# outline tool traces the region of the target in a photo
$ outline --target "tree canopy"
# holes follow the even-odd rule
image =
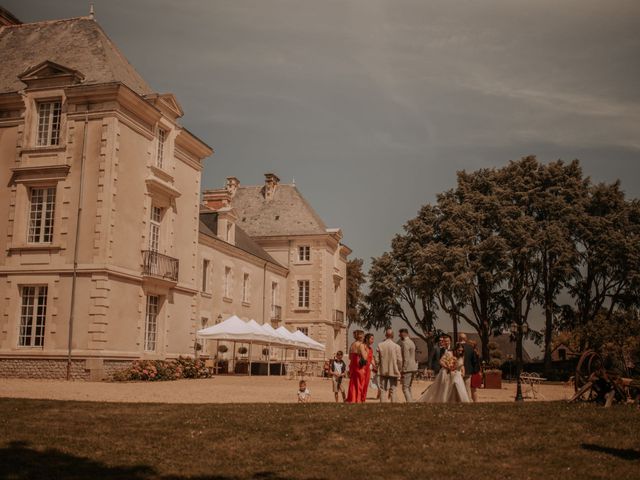
[[[640,281],[640,202],[627,200],[618,182],[611,184],[595,184],[584,175],[578,161],[542,163],[530,155],[503,167],[458,173],[456,186],[438,195],[435,203],[422,206],[416,217],[407,221],[402,232],[393,238],[390,250],[373,259],[369,273],[369,291],[365,298],[362,321],[369,327],[386,327],[393,318],[399,318],[418,336],[430,342],[435,332],[437,316],[448,315],[454,322],[463,321],[477,332],[483,342],[483,357],[487,358],[491,333],[513,331],[520,359],[523,339],[528,335],[543,335],[546,362],[550,365],[552,334],[559,329],[584,329],[597,322],[611,322],[639,307]],[[527,328],[531,312],[537,305],[543,313],[545,322],[541,333]]]

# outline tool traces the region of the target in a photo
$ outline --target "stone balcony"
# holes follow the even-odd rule
[[[178,280],[179,266],[179,260],[175,258],[149,250],[142,251],[143,259],[143,265],[142,274],[143,276],[171,283],[176,284]]]

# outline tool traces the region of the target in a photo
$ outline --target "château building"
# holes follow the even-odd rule
[[[240,186],[230,178],[224,191],[208,191],[200,201],[202,162],[214,152],[208,145],[181,125],[182,109],[174,94],[155,92],[123,56],[92,16],[23,24],[3,9],[0,16],[0,283],[0,376],[64,377],[98,379],[138,358],[165,359],[197,352],[196,330],[234,314],[263,323],[305,328],[313,338],[327,344],[327,354],[344,343],[345,263],[349,250],[340,244],[340,230],[328,230],[293,186],[279,185],[274,174],[266,178],[272,189]],[[307,207],[304,216],[280,207],[285,194]],[[201,354],[214,354],[207,344]],[[301,350],[297,355],[302,359],[309,354]],[[280,220],[261,216],[275,214]]]

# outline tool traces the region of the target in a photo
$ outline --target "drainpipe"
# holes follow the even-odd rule
[[[75,307],[77,276],[78,256],[79,248],[80,224],[82,209],[83,190],[84,178],[84,166],[86,158],[86,146],[88,127],[88,112],[89,106],[87,103],[85,114],[84,127],[82,145],[82,152],[80,168],[80,182],[78,194],[78,205],[76,217],[76,226],[73,263],[72,283],[69,324],[68,347],[66,377],[67,381],[71,379],[71,368],[72,350],[73,330]]]
[[[262,309],[262,313],[263,325],[266,321],[265,313],[266,293],[266,272],[267,262],[265,261],[263,269],[263,290]]]

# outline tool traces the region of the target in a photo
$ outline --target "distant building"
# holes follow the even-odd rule
[[[568,345],[564,343],[558,343],[553,349],[551,353],[551,357],[552,361],[565,361],[570,359],[574,357],[580,356],[580,353],[575,351]]]
[[[286,268],[288,274],[286,282],[272,283],[272,298],[277,298],[279,303],[269,302],[274,315],[271,320],[274,327],[283,324],[292,329],[299,329],[314,339],[326,345],[326,353],[317,353],[300,350],[297,354],[298,359],[323,358],[342,348],[346,342],[346,262],[351,250],[341,243],[343,233],[337,228],[328,228],[295,186],[281,183],[279,178],[274,173],[266,173],[264,185],[243,186],[236,177],[229,177],[224,188],[215,190],[206,190],[203,195],[204,205],[219,215],[225,215],[227,228],[234,228],[246,235],[279,264]]]

